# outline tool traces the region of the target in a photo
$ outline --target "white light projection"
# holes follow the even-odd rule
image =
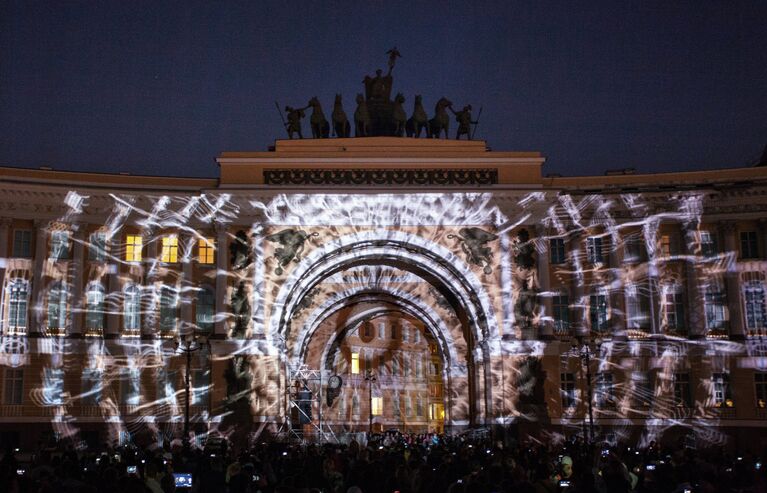
[[[360,265],[391,265],[416,274],[418,282],[356,276],[343,290],[376,289],[418,306],[444,304],[433,307],[440,316],[430,327],[450,331],[449,340],[462,342],[448,349],[463,354],[450,358],[482,360],[482,378],[473,374],[476,399],[486,399],[476,414],[487,423],[541,420],[517,405],[520,357],[551,355],[557,368],[561,355],[575,374],[583,374],[579,360],[568,353],[570,335],[599,335],[605,339],[592,372],[613,375],[610,405],[597,410],[598,420],[627,435],[636,424],[646,425],[646,441],[661,437],[667,428],[683,426],[711,442],[723,443],[725,435],[713,427],[729,405],[711,401],[716,392],[711,375],[689,381],[695,396],[692,409],[681,406],[675,396],[675,375],[689,373],[686,360],[693,357],[701,359],[712,374],[729,373],[735,366],[766,369],[764,345],[726,340],[727,334],[708,326],[720,307],[706,292],[727,285],[729,275],[739,274],[736,251],[706,254],[701,247],[706,195],[697,191],[670,194],[569,194],[565,193],[279,194],[267,199],[240,192],[188,196],[112,193],[99,196],[99,203],[111,203],[107,210],[97,210],[90,204],[91,195],[71,190],[63,199],[69,211],[49,224],[49,230],[69,230],[72,242],[87,252],[92,247],[84,226],[100,224],[110,246],[102,263],[42,261],[43,272],[35,279],[49,287],[55,280],[76,287],[96,280],[105,287],[102,327],[83,338],[62,339],[55,336],[48,319],[52,309],[46,288],[30,299],[28,332],[34,328],[58,347],[43,352],[45,345],[13,334],[9,318],[20,305],[12,297],[10,280],[32,278],[33,264],[18,259],[2,259],[6,267],[2,303],[4,336],[0,345],[0,361],[4,366],[24,367],[33,353],[50,354],[49,362],[42,367],[40,386],[30,394],[33,403],[50,414],[59,434],[74,436],[83,417],[72,410],[94,400],[100,412],[92,417],[111,424],[113,437],[148,426],[160,431],[158,422],[173,422],[178,429],[183,397],[182,372],[174,380],[161,372],[179,358],[170,339],[200,328],[192,316],[202,283],[226,288],[218,300],[214,323],[225,328],[223,339],[233,334],[234,313],[228,311],[233,291],[244,281],[252,312],[244,337],[233,337],[213,343],[207,365],[228,361],[234,354],[251,358],[250,372],[263,374],[258,357],[279,356],[283,372],[294,343],[311,344],[311,324],[331,298],[326,279]],[[207,278],[190,278],[196,243],[224,229],[224,238],[233,243],[239,230],[248,236],[254,261],[247,269],[211,269]],[[515,308],[523,285],[537,294],[533,329],[556,322],[542,301],[567,291],[570,316],[566,332],[538,341],[537,332],[523,331]],[[568,252],[567,262],[550,266],[550,278],[542,291],[537,267],[525,272],[513,261],[525,243],[518,240],[519,230],[526,229],[540,261],[547,256],[549,240],[564,239]],[[285,263],[284,274],[277,274],[278,249],[287,247],[265,239],[286,228],[307,230],[300,251]],[[171,282],[179,304],[176,330],[159,334],[162,287]],[[140,304],[138,329],[124,330],[127,284],[138,287]],[[99,385],[76,392],[58,392],[68,372],[100,376]],[[481,228],[497,238],[477,245],[474,251],[455,240],[461,228]],[[71,332],[72,314],[89,315],[85,294],[66,291],[67,328]],[[140,234],[143,247],[155,252],[137,262],[126,259],[125,234]],[[161,261],[162,239],[169,232],[179,236],[179,260],[175,266]],[[218,423],[232,411],[214,401],[192,417],[198,422]],[[560,419],[574,431],[584,423],[583,388],[578,388],[576,417]],[[147,371],[167,380],[149,391],[144,380],[136,388],[130,379]],[[466,255],[488,247],[489,273]],[[640,239],[641,255],[626,262],[630,238]],[[676,316],[696,320],[695,326],[671,327]],[[311,303],[304,298],[311,290],[325,286],[325,293]],[[227,385],[215,379],[195,389],[206,391]],[[432,281],[450,300],[428,294]],[[259,395],[254,400],[269,402],[272,417],[278,400]],[[216,257],[229,256],[227,245],[214,245]],[[126,389],[138,388],[138,397],[125,397]],[[300,325],[307,314],[315,314],[310,325]]]

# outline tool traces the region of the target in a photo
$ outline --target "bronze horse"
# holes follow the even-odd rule
[[[309,105],[313,110],[310,121],[313,138],[328,138],[330,133],[330,126],[324,114],[320,103],[316,96],[309,101]]]
[[[398,137],[403,137],[405,133],[405,129],[407,117],[406,113],[403,107],[403,105],[405,98],[400,92],[394,97],[394,102],[392,116],[392,120],[394,128],[394,135]]]
[[[340,94],[336,94],[333,108],[332,117],[334,135],[338,137],[345,138],[350,137],[350,124],[346,114],[342,106],[342,97]]]
[[[355,137],[363,137],[368,136],[371,123],[370,115],[367,106],[367,104],[362,94],[357,94],[356,101],[358,105],[354,115],[355,127]]]
[[[427,133],[428,137],[433,138],[440,138],[440,133],[444,131],[445,138],[448,138],[449,122],[450,119],[446,109],[452,106],[452,102],[443,97],[435,104],[435,116],[428,122]]]
[[[412,137],[419,138],[422,130],[428,135],[428,117],[424,109],[421,95],[415,95],[413,115],[406,121],[406,133],[408,137]]]

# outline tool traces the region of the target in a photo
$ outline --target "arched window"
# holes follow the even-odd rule
[[[215,297],[213,292],[209,287],[204,287],[198,293],[196,303],[196,324],[199,330],[206,331],[212,331],[214,322],[215,304]]]
[[[93,282],[88,285],[86,293],[86,313],[85,330],[101,331],[104,329],[105,311],[104,302],[105,304],[105,289],[99,282]]]
[[[124,292],[123,326],[125,330],[131,331],[140,329],[140,289],[134,284],[130,284],[125,287]]]
[[[26,331],[27,323],[29,284],[27,280],[17,278],[10,281],[8,288],[9,301],[8,312],[8,329],[13,332]]]
[[[167,332],[175,331],[177,326],[178,294],[176,290],[169,286],[162,286],[160,298],[160,331]]]
[[[60,281],[55,281],[50,287],[47,298],[48,329],[65,329],[67,324],[67,310],[68,290],[66,284]]]

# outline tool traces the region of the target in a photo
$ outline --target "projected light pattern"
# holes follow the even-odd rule
[[[384,428],[410,422],[417,429],[521,423],[561,426],[546,431],[552,440],[583,430],[587,410],[585,364],[590,364],[596,425],[619,438],[641,431],[643,442],[660,439],[668,429],[682,427],[709,443],[726,443],[726,434],[713,425],[733,415],[746,397],[733,394],[732,371],[765,372],[765,260],[739,258],[738,247],[748,248],[751,237],[731,222],[713,223],[706,218],[707,196],[702,192],[579,194],[545,192],[376,194],[274,194],[268,197],[248,192],[164,195],[87,192],[80,190],[62,196],[63,214],[37,225],[34,253],[3,258],[1,364],[10,369],[23,369],[27,383],[22,398],[5,397],[6,412],[48,418],[60,437],[73,437],[93,423],[107,424],[111,442],[148,432],[155,437],[178,437],[183,429],[187,379],[194,435],[229,434],[258,422],[257,433],[276,432],[290,414],[291,372],[302,366],[344,375],[348,386],[322,410],[333,432],[366,428],[365,382],[351,362],[381,373],[375,393],[376,424]],[[173,343],[190,332],[210,336],[208,346],[187,363]],[[603,339],[586,362],[571,346],[591,342],[597,336]],[[414,346],[430,353],[425,357],[410,356]],[[396,333],[406,325],[409,341]]]

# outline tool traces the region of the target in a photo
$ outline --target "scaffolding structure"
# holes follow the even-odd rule
[[[338,443],[338,439],[329,425],[323,422],[322,410],[323,388],[322,370],[310,369],[306,364],[302,364],[297,367],[288,368],[287,391],[287,403],[284,422],[281,431],[287,431],[290,439],[306,442],[315,438],[320,444],[331,440]],[[312,431],[308,435],[305,431],[306,425]],[[305,407],[308,403],[310,413],[306,412]],[[317,417],[313,417],[313,410],[317,410]]]

